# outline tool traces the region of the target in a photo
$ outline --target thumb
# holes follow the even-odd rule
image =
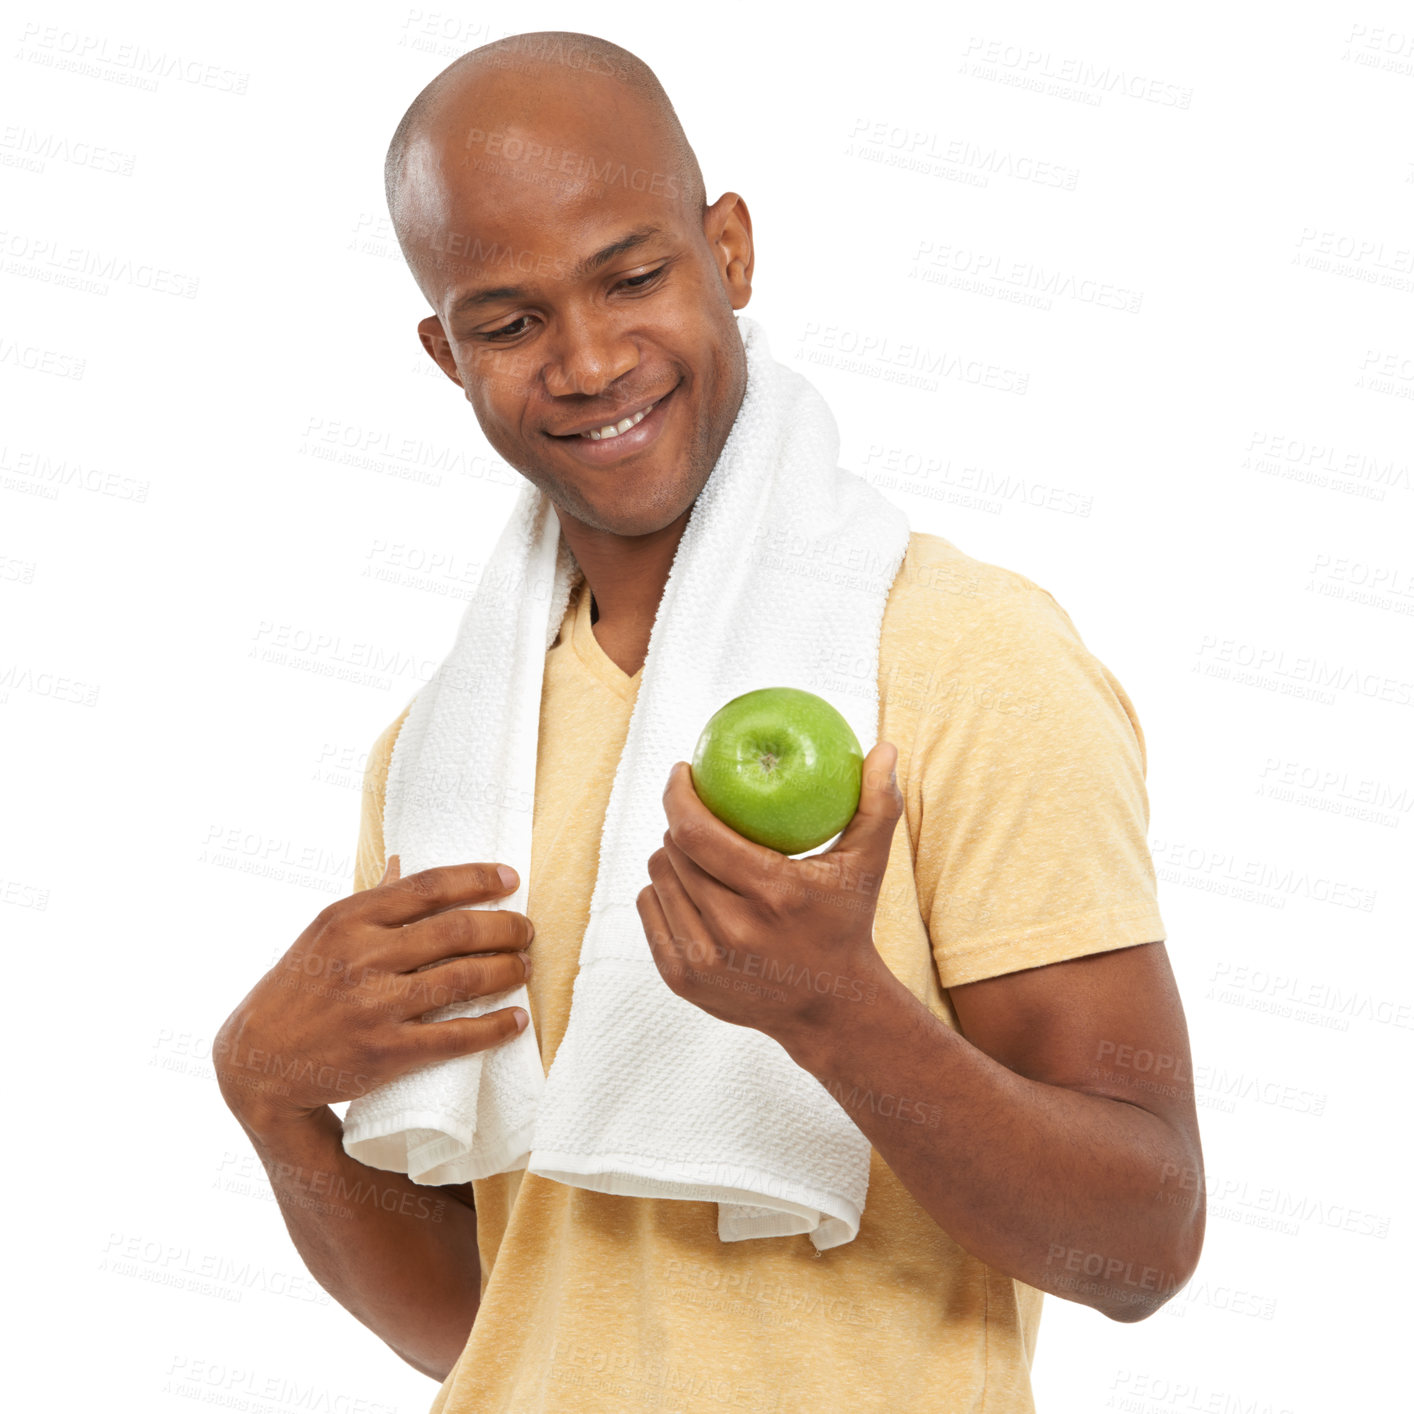
[[[859,804],[838,845],[865,855],[878,855],[880,867],[886,862],[895,829],[903,810],[903,798],[896,781],[897,748],[893,743],[882,741],[874,746],[863,761]]]

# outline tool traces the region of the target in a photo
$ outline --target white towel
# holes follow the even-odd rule
[[[345,1116],[344,1149],[356,1160],[430,1184],[462,1182],[516,1169],[605,1193],[718,1202],[722,1241],[806,1233],[822,1251],[856,1237],[867,1191],[870,1144],[827,1090],[765,1033],[719,1020],[672,992],[657,971],[635,902],[667,823],[661,797],[673,762],[688,759],[708,718],[729,699],[756,688],[788,685],[819,692],[843,714],[867,752],[878,730],[877,662],[884,606],[909,541],[908,517],[859,476],[838,467],[839,431],[813,385],[773,358],[759,324],[739,317],[749,368],[744,398],[723,450],[687,522],[656,614],[638,693],[605,815],[598,871],[565,1036],[546,1075],[533,1025],[507,1043],[404,1075],[353,1101]],[[384,821],[386,851],[399,854],[401,873],[468,861],[507,862],[521,875],[516,893],[482,905],[527,912],[538,723],[545,654],[555,637],[579,572],[547,496],[526,483],[462,619],[454,649],[412,703],[390,761]],[[473,1016],[529,1000],[525,985],[474,1002],[441,1008],[435,1016]],[[840,686],[839,663],[857,672],[851,692]],[[573,946],[574,939],[539,939],[538,947]]]

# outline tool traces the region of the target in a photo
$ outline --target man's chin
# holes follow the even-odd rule
[[[568,520],[571,536],[577,531],[610,535],[624,539],[640,539],[659,534],[686,517],[695,503],[696,497],[684,507],[680,502],[668,507],[642,506],[626,506],[622,504],[592,504],[568,508],[552,496],[552,501],[563,529]]]

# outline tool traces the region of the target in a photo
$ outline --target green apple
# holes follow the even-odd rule
[[[811,692],[789,687],[769,687],[748,692],[729,701],[710,718],[698,739],[690,765],[695,792],[711,813],[745,838],[791,856],[813,848],[840,833],[857,811],[861,790],[863,755],[857,737],[843,716],[827,701]]]

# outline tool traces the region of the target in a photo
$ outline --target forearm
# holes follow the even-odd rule
[[[326,1105],[305,1120],[257,1124],[233,1110],[265,1167],[289,1233],[312,1275],[327,1292],[417,1370],[441,1382],[466,1344],[480,1301],[480,1271],[474,1210],[463,1202],[394,1172],[372,1169],[349,1157],[342,1148],[342,1120]]]
[[[1093,1307],[1118,1320],[1142,1319],[1188,1280],[1202,1242],[1201,1206],[1195,1201],[1165,1202],[1164,1178],[1192,1172],[1200,1160],[1166,1122],[1132,1104],[1028,1079],[996,1061],[938,1019],[886,970],[874,1003],[842,1003],[831,1025],[781,1044],[827,1087],[918,1202],[951,1237],[977,1258],[1031,1285]]]

